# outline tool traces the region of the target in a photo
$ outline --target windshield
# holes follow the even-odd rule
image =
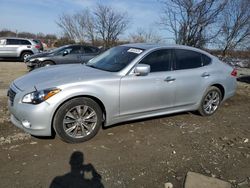
[[[112,72],[117,72],[123,69],[124,68],[134,59],[140,54],[144,51],[141,49],[123,46],[118,46],[110,49],[98,56],[89,61],[86,65],[91,67],[107,71]]]
[[[57,48],[56,48],[49,51],[51,53],[56,53],[67,47],[68,46],[62,46]]]

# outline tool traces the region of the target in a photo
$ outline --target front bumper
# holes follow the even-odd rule
[[[40,64],[41,62],[37,60],[33,60],[35,61],[26,61],[25,63],[28,69],[32,69],[37,68]]]
[[[21,102],[22,98],[23,95],[21,91],[16,91],[19,89],[15,88],[16,94],[16,95],[13,102],[11,102],[9,98],[8,101],[8,106],[11,116],[11,121],[14,125],[23,130],[26,132],[30,133],[31,135],[42,136],[51,136],[51,135],[52,129],[51,131],[52,113],[53,109],[51,105],[49,103],[45,102],[41,103],[37,105],[27,104]],[[13,87],[12,85],[12,89],[14,90]]]

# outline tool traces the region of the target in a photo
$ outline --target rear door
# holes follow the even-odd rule
[[[174,105],[177,106],[183,106],[192,105],[198,102],[202,96],[207,86],[210,74],[208,69],[207,66],[203,66],[202,55],[201,53],[190,50],[182,49],[175,49],[174,52],[174,64],[173,71],[175,74],[176,81],[175,79],[176,87],[175,100]]]
[[[144,76],[137,76],[132,74],[125,76],[121,79],[120,94],[120,115],[128,115],[136,113],[151,112],[157,110],[168,108],[173,106],[174,99],[175,87],[174,79],[170,80],[175,75],[172,75],[171,66],[171,50],[165,49],[157,50],[151,53],[142,59],[139,63],[142,64],[147,64],[151,66],[151,71],[148,75]]]
[[[19,40],[19,44],[21,45],[23,51],[24,50],[32,50],[32,45],[30,41],[26,40]]]

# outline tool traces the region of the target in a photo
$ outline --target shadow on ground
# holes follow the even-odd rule
[[[76,152],[73,152],[70,158],[69,164],[71,165],[71,171],[62,176],[58,176],[54,178],[49,188],[100,188],[104,188],[104,187],[101,181],[102,178],[100,174],[97,172],[92,164],[84,164],[84,157],[83,153],[79,151],[74,151]],[[91,177],[85,177],[87,173]]]
[[[238,78],[237,77],[237,81],[246,83],[250,84],[250,76],[242,76]]]
[[[23,63],[23,61],[22,61],[18,58],[0,58],[0,62],[18,62]]]

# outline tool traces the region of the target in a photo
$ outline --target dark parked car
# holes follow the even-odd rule
[[[29,57],[30,58],[27,58],[25,62],[29,70],[49,65],[63,64],[84,63],[85,63],[100,53],[100,52],[99,48],[91,46],[79,45],[66,45],[47,52],[40,53]]]

